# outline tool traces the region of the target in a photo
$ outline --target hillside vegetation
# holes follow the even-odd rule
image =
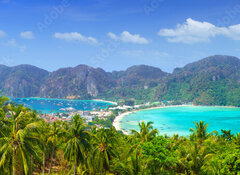
[[[201,60],[197,62],[193,63],[187,65],[182,68],[178,68],[174,70],[173,74],[167,78],[167,80],[159,85],[158,89],[156,90],[158,94],[158,98],[168,100],[178,100],[186,102],[194,102],[195,104],[208,105],[219,105],[240,106],[240,61],[237,57],[223,56],[213,56]]]
[[[162,71],[161,69],[145,65],[133,66],[124,71],[119,71],[107,72],[100,68],[94,68],[84,65],[80,65],[73,68],[62,68],[53,72],[49,72],[33,66],[27,65],[23,65],[12,67],[0,66],[0,90],[6,95],[12,97],[30,97],[35,96],[51,98],[66,98],[70,96],[80,99],[102,98],[114,100],[121,99],[132,99],[146,101],[169,100],[173,100],[180,103],[191,102],[195,104],[208,105],[225,105],[240,106],[240,61],[237,57],[216,55],[201,60],[187,65],[182,68],[176,68],[171,74]]]

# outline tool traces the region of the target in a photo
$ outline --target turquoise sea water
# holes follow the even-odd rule
[[[99,101],[87,100],[74,100],[60,99],[40,98],[11,98],[12,101],[18,104],[24,104],[24,106],[29,107],[38,111],[42,111],[43,113],[58,112],[62,108],[66,108],[71,107],[77,110],[89,111],[90,110],[101,108],[105,108],[110,105],[112,105],[111,103]]]
[[[219,132],[223,129],[227,130],[230,129],[235,133],[240,132],[240,108],[216,107],[211,107],[189,106],[183,107],[171,107],[155,109],[144,110],[136,112],[126,116],[121,120],[120,124],[121,128],[126,129],[124,130],[128,131],[132,129],[138,130],[138,122],[143,121],[154,121],[154,128],[157,128],[162,135],[166,133],[166,134],[170,135],[174,134],[185,135],[190,135],[189,128],[194,127],[193,122],[197,122],[201,120],[205,122],[209,123],[209,131],[215,130]]]

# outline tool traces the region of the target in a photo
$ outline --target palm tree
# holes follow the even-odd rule
[[[221,175],[222,173],[221,174],[222,165],[219,161],[215,160],[211,160],[213,161],[208,161],[208,167],[207,165],[205,169],[203,166],[204,170],[204,173],[207,174]]]
[[[79,115],[75,115],[72,120],[72,125],[68,134],[68,139],[66,145],[64,149],[64,155],[67,160],[72,163],[73,167],[74,175],[76,174],[76,167],[79,165],[84,163],[86,155],[85,154],[86,150],[90,148],[90,146],[89,142],[90,136],[88,132],[86,131],[86,127],[84,126],[83,121],[80,117]]]
[[[29,171],[30,157],[38,158],[38,152],[39,148],[37,146],[39,142],[38,135],[38,124],[36,121],[36,113],[32,112],[29,108],[26,108],[22,106],[18,106],[8,105],[5,109],[9,115],[9,117],[5,116],[2,110],[0,120],[0,129],[1,127],[0,134],[0,168],[4,167],[5,171],[7,167],[8,172],[14,175],[18,174],[18,171],[22,171],[27,175]]]
[[[141,170],[140,159],[136,151],[134,155],[133,153],[129,158],[124,161],[122,161],[118,162],[114,169],[115,171],[116,172],[123,175],[137,175],[141,174],[142,171]]]
[[[194,133],[190,136],[194,139],[199,140],[200,145],[201,145],[203,141],[207,139],[207,138],[215,133],[217,133],[217,131],[213,131],[210,133],[207,132],[208,124],[209,123],[205,124],[203,121],[199,121],[199,124],[198,122],[194,122],[195,124],[195,130],[194,128],[190,128],[190,132]]]
[[[4,96],[1,96],[0,99],[0,107],[2,107],[7,103],[5,102],[9,101],[9,98]]]
[[[148,163],[143,164],[141,163],[141,159],[139,155],[139,151],[137,148],[136,150],[132,152],[131,148],[126,148],[124,147],[127,153],[126,155],[125,153],[124,159],[117,162],[114,169],[115,172],[124,175],[143,175],[148,165]]]
[[[90,133],[92,136],[97,133],[97,127],[95,126],[90,126]]]
[[[63,134],[63,130],[62,129],[59,125],[59,122],[61,121],[54,122],[56,121],[54,121],[50,128],[49,133],[49,135],[47,143],[51,142],[53,146],[52,147],[51,159],[50,163],[49,170],[48,174],[52,173],[51,172],[52,165],[55,151],[56,143],[60,135]]]
[[[106,129],[103,128],[98,130],[94,138],[93,145],[94,146],[92,160],[93,164],[95,167],[96,172],[94,173],[108,174],[110,170],[110,162],[113,158],[118,157],[118,155],[116,149],[118,142],[117,137],[118,133],[117,132],[114,128]]]
[[[140,132],[139,132],[135,130],[133,130],[131,131],[134,136],[139,139],[141,139],[139,140],[143,143],[151,140],[158,134],[158,130],[157,129],[153,129],[153,125],[152,127],[153,122],[147,122],[147,124],[145,124],[145,121],[142,121],[142,122],[138,124],[140,128]]]
[[[194,173],[197,174],[198,174],[202,171],[202,167],[209,161],[213,154],[209,154],[207,148],[203,147],[200,147],[195,143],[193,147],[191,148],[190,153],[190,160],[191,158],[190,164]]]
[[[206,166],[212,157],[214,155],[208,152],[210,151],[206,148],[208,147],[202,147],[200,146],[196,143],[190,142],[186,142],[178,151],[179,158],[179,162],[180,170],[181,168],[185,170],[185,172],[197,175],[205,171],[205,166]]]
[[[40,126],[40,137],[43,154],[42,152],[42,165],[43,163],[42,174],[44,175],[45,173],[45,165],[46,157],[46,153],[48,146],[48,142],[50,135],[49,131],[50,129],[50,125],[49,123],[45,123],[44,120],[42,120]]]

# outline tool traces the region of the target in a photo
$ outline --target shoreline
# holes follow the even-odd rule
[[[169,106],[166,106],[152,107],[144,109],[139,109],[131,111],[125,112],[115,117],[115,118],[112,124],[116,129],[118,131],[122,131],[125,135],[129,135],[128,131],[127,133],[122,127],[121,129],[120,123],[121,119],[130,114],[140,111],[155,109],[163,108],[172,107],[177,107],[190,106],[194,106],[192,105],[173,105]]]
[[[75,101],[95,101],[102,102],[111,103],[115,105],[117,105],[117,102],[110,101],[106,100],[98,99],[89,99],[85,100],[81,99],[74,99],[60,98],[50,98],[36,97],[27,97],[19,98],[9,97],[11,100],[11,98],[16,99],[40,99],[55,100],[60,100]]]
[[[238,108],[240,107],[230,106],[209,106],[193,105],[169,105],[171,106],[166,106],[152,107],[144,109],[137,109],[135,110],[122,113],[120,115],[116,116],[112,124],[116,129],[118,131],[122,131],[125,135],[129,135],[129,133],[124,130],[120,125],[121,119],[130,114],[137,112],[146,110],[159,109],[163,108],[180,107],[195,107],[193,106],[200,107],[214,107],[231,108]]]
[[[130,112],[126,112],[119,115],[115,117],[115,118],[112,125],[116,128],[117,131],[122,131],[125,135],[129,135],[129,133],[122,129],[120,125],[120,123],[121,119],[125,117],[125,116],[130,114],[134,112],[135,111],[128,111]]]
[[[93,99],[93,101],[98,101],[102,102],[111,103],[115,105],[117,105],[117,102],[110,101],[106,100],[98,99]]]

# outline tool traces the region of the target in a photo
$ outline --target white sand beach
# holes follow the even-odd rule
[[[92,99],[95,101],[99,101],[104,102],[111,103],[115,105],[117,105],[117,102],[114,102],[100,99]]]
[[[163,108],[175,107],[186,106],[194,106],[192,105],[172,105],[170,106],[164,106],[158,107],[154,107],[143,109],[135,110],[126,112],[119,115],[115,117],[114,122],[113,120],[113,125],[116,129],[117,130],[122,131],[124,134],[129,135],[129,133],[125,131],[121,128],[120,123],[121,119],[130,114],[136,112],[146,110],[156,109]]]
[[[115,117],[114,122],[113,120],[113,125],[116,129],[117,130],[121,131],[125,134],[127,135],[130,133],[128,133],[121,128],[120,123],[121,119],[127,115],[131,114],[132,113],[136,111],[132,111],[130,112],[126,112],[119,115]]]

